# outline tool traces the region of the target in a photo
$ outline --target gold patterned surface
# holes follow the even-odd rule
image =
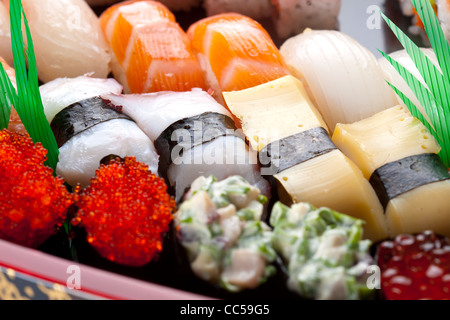
[[[18,272],[13,269],[0,267],[0,300],[68,300],[93,299],[99,299],[99,297],[95,297],[76,290],[71,290],[60,284],[47,281]]]

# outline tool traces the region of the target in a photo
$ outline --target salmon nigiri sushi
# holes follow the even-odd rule
[[[278,49],[265,29],[256,21],[246,16],[235,13],[224,13],[202,19],[191,25],[187,31],[194,49],[205,73],[208,85],[214,90],[215,97],[223,103],[221,92],[245,89],[274,80],[289,74],[287,67]]]
[[[126,93],[144,93],[162,91],[187,91],[195,87],[206,89],[204,77],[198,61],[193,51],[189,40],[186,34],[176,21],[172,12],[164,5],[155,1],[137,1],[133,0],[121,2],[108,8],[100,17],[101,27],[113,53],[112,71],[115,77],[124,87]]]

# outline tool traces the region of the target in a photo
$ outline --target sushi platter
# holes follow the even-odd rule
[[[450,120],[450,0],[259,0],[252,1],[214,0],[0,0],[0,300],[248,300],[263,299],[326,300],[450,300]]]

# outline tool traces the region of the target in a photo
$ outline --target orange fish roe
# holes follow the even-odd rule
[[[163,179],[149,171],[147,165],[136,161],[135,157],[127,157],[123,160],[118,158],[111,161],[106,165],[102,164],[88,187],[80,192],[77,216],[81,218],[81,222],[87,232],[87,240],[97,251],[100,255],[109,260],[121,264],[131,266],[142,266],[150,262],[156,254],[162,250],[164,234],[169,230],[169,225],[173,217],[172,213],[176,205],[174,200],[167,192],[167,187]],[[75,218],[74,223],[79,225],[80,221]]]
[[[0,238],[29,247],[37,247],[50,237],[64,222],[68,208],[73,202],[72,196],[67,190],[62,179],[58,177],[54,177],[52,169],[44,165],[47,152],[40,143],[34,144],[32,140],[28,135],[24,135],[3,129],[0,133]]]

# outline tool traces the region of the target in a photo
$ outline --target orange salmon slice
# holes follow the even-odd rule
[[[166,7],[160,3],[155,1],[127,1],[116,5],[112,6],[103,13],[100,18],[100,23],[105,36],[110,43],[112,49],[119,63],[123,62],[125,58],[127,49],[135,27],[152,23],[156,23],[162,20],[166,20],[175,22],[175,15]]]
[[[257,22],[243,15],[231,13],[232,14],[221,14],[203,19],[191,25],[187,32],[191,40],[194,50],[199,54],[207,58],[211,70],[219,83],[220,89],[224,91],[244,89],[276,79],[289,74],[287,67],[278,49],[265,29]]]
[[[120,67],[122,75],[114,75],[122,79],[124,74],[130,93],[141,93],[161,91],[187,91],[195,87],[205,89],[206,87],[203,73],[185,31],[178,25],[172,12],[164,5],[155,1],[135,1],[122,2],[107,9],[100,17],[101,26],[105,36],[108,41],[115,58]]]
[[[187,36],[178,24],[169,21],[159,22],[161,23],[149,25],[140,29],[134,39],[130,62],[126,73],[129,87],[132,92],[181,91],[187,91],[194,87],[205,89],[205,80],[199,63],[194,54],[189,40]]]

